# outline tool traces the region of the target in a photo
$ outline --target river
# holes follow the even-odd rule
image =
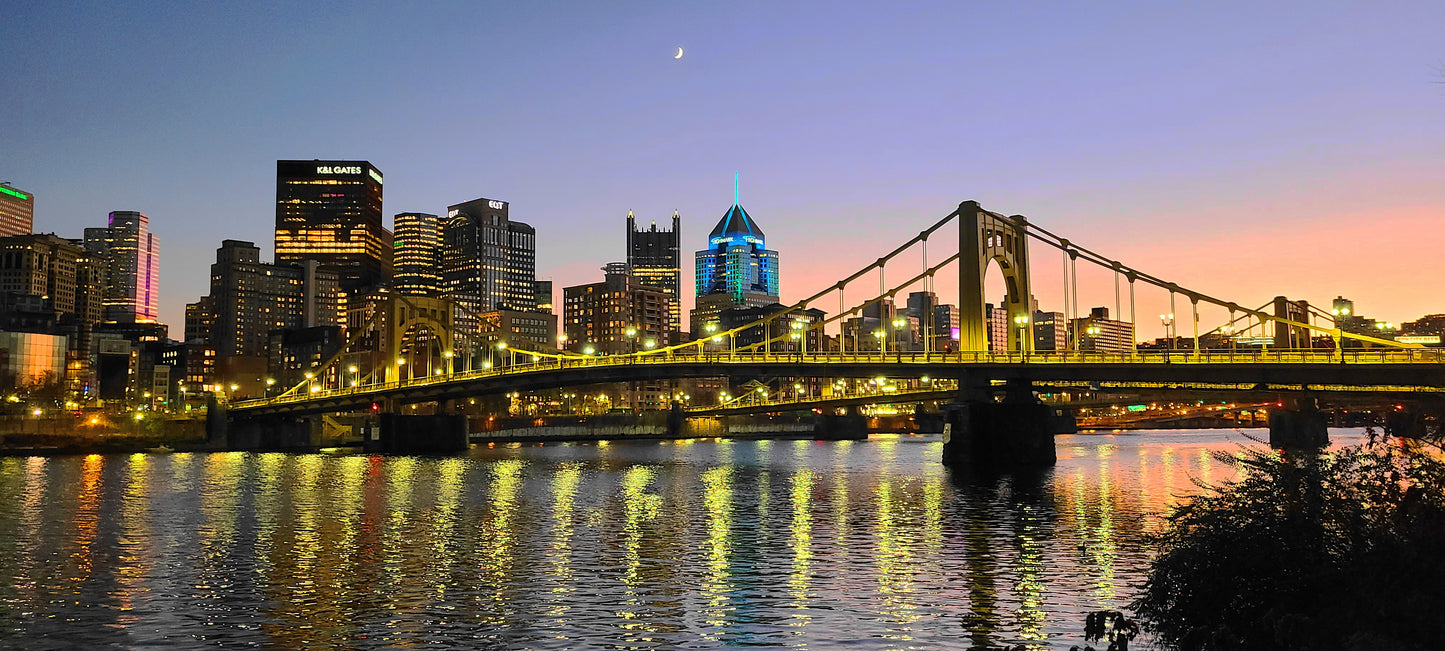
[[[1257,446],[1264,432],[1205,430],[1059,436],[1057,467],[1028,477],[966,478],[941,466],[939,438],[885,435],[854,442],[712,440],[573,444],[495,444],[453,458],[229,453],[0,458],[0,646],[32,648],[174,646],[361,648],[420,646],[491,648],[709,648],[734,645],[872,649],[959,648],[985,644],[1024,644],[1041,650],[1081,645],[1086,612],[1126,605],[1150,558],[1143,538],[1163,525],[1160,515],[1203,482],[1225,481],[1235,470],[1215,455]],[[1359,432],[1334,430],[1334,440],[1354,441]]]

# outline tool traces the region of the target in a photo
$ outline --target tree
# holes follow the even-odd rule
[[[1159,553],[1132,609],[1161,640],[1183,649],[1407,649],[1432,647],[1440,642],[1440,613],[1445,612],[1445,468],[1436,445],[1392,437],[1375,437],[1372,433],[1368,444],[1325,453],[1287,454],[1248,451],[1239,457],[1222,453],[1219,460],[1242,464],[1243,478],[1214,488],[1171,513],[1167,530],[1155,539]]]

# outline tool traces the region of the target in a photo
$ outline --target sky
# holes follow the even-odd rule
[[[682,213],[685,294],[691,280],[691,254],[731,204],[733,173],[740,174],[740,200],[779,252],[783,299],[797,300],[866,265],[969,199],[1005,214],[1019,214],[1075,242],[1179,285],[1254,307],[1279,294],[1320,304],[1347,295],[1364,316],[1398,322],[1445,311],[1445,182],[1445,43],[1445,2],[1103,3],[522,3],[288,3],[12,2],[1,25],[0,179],[35,195],[35,231],[78,237],[113,210],[141,210],[161,239],[161,317],[179,338],[185,305],[208,292],[208,268],[222,239],[254,240],[271,259],[276,159],[367,159],[385,173],[384,213],[433,212],[479,196],[510,201],[511,217],[537,228],[537,276],[563,286],[600,280],[602,264],[625,259],[625,214],[666,225],[674,209]],[[1036,254],[1033,281],[1042,308],[1062,310],[1061,264],[1053,252]],[[1080,271],[1080,306],[1113,305],[1112,278]],[[1143,292],[1139,313],[1165,312],[1167,296]]]

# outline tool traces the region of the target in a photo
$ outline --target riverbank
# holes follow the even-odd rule
[[[224,448],[207,440],[204,419],[168,419],[157,417],[122,425],[118,417],[93,416],[87,419],[73,418],[26,419],[3,423],[5,427],[0,430],[0,456],[33,456],[134,453],[151,451],[162,447],[176,451],[216,451]]]

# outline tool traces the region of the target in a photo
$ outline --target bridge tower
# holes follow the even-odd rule
[[[387,381],[399,381],[402,376],[402,370],[395,360],[399,358],[407,333],[416,330],[425,329],[440,341],[443,363],[449,372],[455,344],[455,323],[453,305],[447,299],[391,294],[384,302],[386,335],[385,364]]]
[[[1008,349],[1026,351],[1033,347],[1030,302],[1032,294],[1029,281],[1027,221],[1021,214],[1009,217],[986,211],[974,200],[959,204],[959,267],[960,351],[988,351],[988,340],[985,319],[984,279],[989,263],[997,261],[1008,292],[1004,308],[1008,317]]]

